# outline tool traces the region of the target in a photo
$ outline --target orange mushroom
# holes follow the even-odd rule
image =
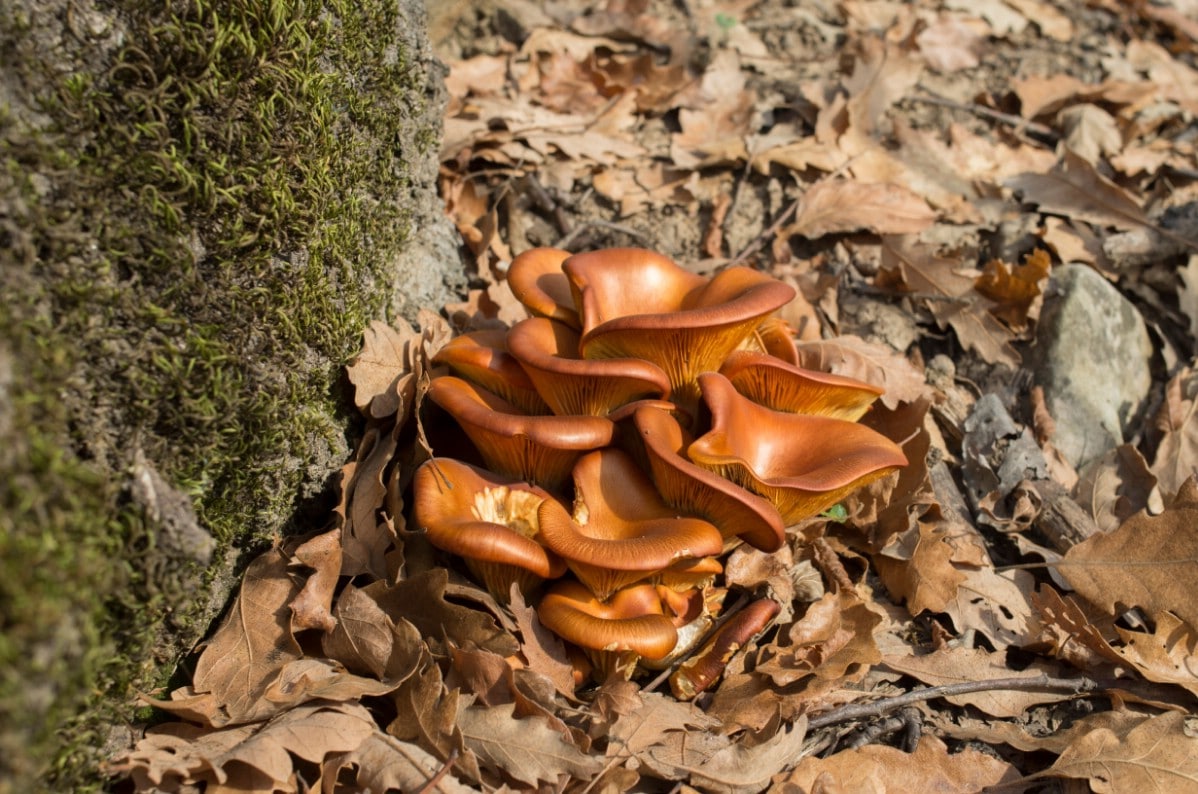
[[[676,645],[678,636],[673,621],[665,615],[660,598],[652,584],[637,585],[620,590],[607,601],[598,600],[586,586],[574,580],[566,579],[556,582],[547,589],[536,608],[537,615],[543,625],[565,640],[585,650],[603,679],[616,672],[626,677],[630,676],[639,657],[653,660],[666,657]]]
[[[768,598],[764,598],[750,604],[734,615],[689,659],[680,666],[670,677],[671,690],[679,700],[690,700],[706,689],[722,675],[733,655],[769,626],[780,610],[780,603]]]
[[[571,255],[567,250],[546,247],[530,249],[515,257],[509,267],[507,279],[514,296],[534,315],[559,320],[576,329],[580,327],[579,316],[574,304],[570,285],[561,268],[562,263]]]
[[[688,446],[687,455],[693,462],[769,499],[777,508],[788,525],[826,510],[854,490],[908,463],[899,445],[866,426],[834,418],[778,412],[758,404],[739,393],[725,376],[712,372],[698,377],[702,395],[712,417],[711,429]]]
[[[581,354],[585,359],[640,358],[658,365],[669,376],[674,400],[686,407],[697,400],[697,374],[717,370],[728,354],[741,346],[763,319],[794,298],[793,287],[746,267],[730,267],[708,280],[687,271],[661,255],[639,249],[610,249],[571,256],[561,266],[571,283],[582,324]]]
[[[638,359],[583,360],[578,354],[580,338],[578,332],[559,322],[544,318],[533,318],[516,323],[507,337],[508,348],[522,366],[531,382],[555,414],[604,416],[629,403],[647,399],[662,399],[669,393],[670,383],[665,373],[653,363]]]
[[[719,370],[740,393],[757,403],[778,411],[825,416],[856,422],[883,392],[881,388],[854,379],[795,366],[768,355],[746,351],[738,351],[731,354]]]
[[[784,542],[784,524],[778,510],[766,499],[745,489],[717,474],[693,463],[684,456],[689,441],[681,427],[669,412],[646,406],[636,410],[634,421],[643,443],[654,482],[663,499],[679,511],[704,518],[718,527],[726,540],[739,537],[755,547],[767,551],[776,551]]]
[[[477,448],[488,467],[502,474],[552,489],[565,483],[575,462],[582,453],[610,444],[614,433],[614,424],[606,418],[590,416],[533,416],[522,413],[509,402],[483,388],[453,376],[441,376],[431,380],[428,396],[455,419]]]
[[[502,604],[508,601],[513,582],[526,594],[532,592],[543,580],[561,577],[566,571],[565,562],[538,542],[538,507],[554,498],[541,488],[495,475],[482,469],[449,458],[433,458],[417,469],[413,479],[414,498],[413,513],[416,524],[423,529],[431,545],[463,558],[471,571]]]
[[[544,502],[538,513],[543,542],[563,558],[579,579],[602,601],[623,587],[651,576],[680,561],[720,554],[723,548],[722,536],[715,526],[698,518],[682,517],[664,503],[651,483],[626,453],[614,448],[606,448],[581,456],[573,469],[575,492],[573,517],[558,502]]]
[[[549,414],[549,407],[537,392],[533,382],[515,357],[508,352],[506,329],[488,329],[461,334],[447,343],[432,358],[433,363],[445,365],[457,375],[494,393],[516,406],[523,412],[531,414]]]

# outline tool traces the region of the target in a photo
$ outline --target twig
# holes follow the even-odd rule
[[[455,763],[458,756],[458,750],[455,748],[450,751],[448,758],[440,770],[419,789],[417,790],[417,794],[427,794],[435,790],[440,781],[447,775]]]
[[[995,110],[976,103],[961,103],[932,93],[924,89],[924,94],[910,97],[916,101],[927,103],[964,111],[1012,126],[1018,130],[1024,131],[1048,143],[1055,144],[1060,136],[1050,127],[1021,117]]]
[[[1097,683],[1088,678],[1064,679],[1042,675],[1034,678],[1015,677],[963,682],[955,684],[917,689],[900,695],[865,704],[850,704],[809,720],[808,729],[812,730],[839,723],[872,717],[877,717],[907,705],[932,699],[992,690],[1042,690],[1080,693],[1097,689]]]
[[[645,245],[649,244],[648,238],[640,232],[628,226],[612,222],[600,220],[587,220],[577,225],[567,234],[554,243],[554,247],[566,249],[586,230],[593,227],[604,228],[627,235]]]
[[[735,265],[743,263],[747,258],[755,253],[771,238],[796,214],[802,200],[802,196],[798,196],[774,222],[732,259],[731,264]]]

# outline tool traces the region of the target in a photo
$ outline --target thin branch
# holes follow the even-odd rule
[[[447,760],[439,771],[431,778],[419,789],[417,790],[417,794],[427,794],[430,792],[435,791],[440,781],[446,777],[456,762],[458,755],[458,751],[455,747],[450,752]]]
[[[1015,677],[963,682],[955,684],[917,689],[900,695],[865,704],[850,704],[810,719],[808,723],[809,730],[849,721],[881,716],[896,709],[915,703],[937,698],[994,690],[1041,690],[1067,692],[1075,694],[1095,690],[1098,684],[1089,678],[1063,679],[1043,675],[1033,678]]]
[[[580,223],[570,232],[554,243],[554,247],[566,249],[585,231],[592,227],[603,228],[627,235],[644,245],[649,245],[648,238],[640,232],[628,226],[612,222],[600,220],[588,220]]]
[[[1014,127],[1018,131],[1024,131],[1048,143],[1055,144],[1059,138],[1058,132],[1047,126],[1021,117],[995,110],[986,106],[974,103],[961,103],[932,93],[925,90],[925,94],[912,96],[912,100],[968,112]]]

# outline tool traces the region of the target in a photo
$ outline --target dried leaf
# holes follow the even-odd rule
[[[458,711],[457,722],[466,745],[481,759],[526,785],[535,786],[540,782],[556,783],[560,775],[585,780],[598,773],[604,764],[600,758],[585,754],[572,744],[566,742],[560,733],[538,718],[516,719],[513,715],[514,703],[486,708],[467,706]]]
[[[499,627],[491,616],[479,610],[449,602],[444,598],[449,572],[443,568],[436,568],[391,585],[383,581],[375,582],[362,589],[394,620],[405,618],[413,625],[434,649],[443,648],[446,640],[460,646],[471,644],[506,657],[518,652],[520,646],[511,635]]]
[[[331,613],[333,594],[339,579],[342,563],[341,529],[334,529],[310,538],[298,547],[292,555],[295,561],[312,569],[300,593],[292,602],[292,632],[308,629],[318,629],[324,632],[332,631],[336,624],[336,620]]]
[[[883,239],[883,269],[889,273],[900,273],[902,282],[912,291],[928,297],[928,307],[939,324],[951,326],[963,346],[977,353],[990,363],[1000,363],[1015,369],[1022,358],[1010,343],[1014,335],[990,313],[990,305],[982,296],[973,291],[974,280],[960,272],[962,263],[954,259],[938,255],[930,246],[905,237]]]
[[[946,745],[936,737],[924,734],[920,740],[914,753],[908,754],[898,749],[877,744],[837,753],[826,758],[807,756],[785,780],[802,791],[840,791],[858,794],[903,794],[920,791],[969,794],[983,790],[989,786],[1019,779],[1019,774],[1011,765],[992,756],[970,749],[949,755]],[[836,786],[828,790],[823,786]]]
[[[1145,678],[1151,681],[1178,685],[1198,696],[1198,632],[1169,613],[1161,613],[1156,616],[1156,625],[1151,633],[1127,630],[1120,627],[1115,627],[1123,642],[1122,646],[1113,647],[1113,651],[1128,662]]]
[[[328,754],[350,752],[362,745],[375,730],[373,717],[362,705],[354,703],[313,703],[292,709],[261,725],[249,725],[210,732],[186,724],[174,723],[151,728],[137,747],[113,765],[114,771],[133,773],[142,790],[148,789],[147,782],[157,786],[167,783],[169,788],[201,782],[225,784],[241,765],[252,767],[275,785],[286,785],[294,773],[295,765],[292,756],[319,764]]]
[[[974,283],[978,292],[997,303],[990,311],[1012,329],[1021,330],[1027,326],[1028,321],[1037,319],[1039,314],[1039,302],[1048,279],[1052,261],[1047,251],[1038,248],[1027,255],[1022,264],[1013,266],[996,259],[987,263],[982,274]]]
[[[928,227],[935,219],[935,214],[921,197],[904,187],[893,184],[869,184],[853,181],[827,179],[813,185],[803,196],[799,211],[794,221],[779,232],[782,237],[801,236],[808,239],[815,239],[828,234],[861,230],[867,230],[881,234],[901,234],[918,232]]]
[[[1102,794],[1137,791],[1189,791],[1198,789],[1198,740],[1186,732],[1184,724],[1186,715],[1175,712],[1168,712],[1144,721],[1127,731],[1118,733],[1110,728],[1098,728],[1081,736],[1062,752],[1051,768],[1033,777],[1056,776],[1087,780],[1092,791]]]
[[[354,388],[354,403],[364,415],[382,419],[400,412],[411,400],[411,387],[400,387],[399,381],[411,371],[412,348],[420,337],[405,323],[397,328],[376,319],[365,332],[363,350],[351,362],[346,372]]]
[[[526,604],[519,588],[513,587],[512,596],[509,606],[519,627],[521,639],[521,651],[530,669],[544,676],[553,683],[558,692],[567,697],[573,697],[575,688],[574,670],[563,642],[540,623],[533,608]]]
[[[873,557],[879,575],[894,599],[904,601],[913,617],[925,611],[942,612],[957,595],[958,588],[967,577],[952,564],[953,548],[947,541],[952,530],[946,521],[920,521],[911,529],[893,538],[889,544]]]
[[[290,631],[291,604],[298,592],[287,570],[287,560],[279,549],[272,549],[255,559],[246,570],[241,589],[232,608],[197,661],[192,685],[172,692],[170,701],[152,701],[157,707],[215,727],[264,719],[278,712],[278,707],[263,698],[266,688],[288,662],[298,660],[302,654]]]
[[[674,732],[667,743],[648,748],[642,756],[643,763],[656,774],[667,780],[685,780],[704,791],[722,794],[754,794],[767,788],[773,777],[802,756],[806,732],[806,719],[802,719],[788,729],[779,730],[774,736],[759,744],[751,745],[744,740],[732,741],[718,734],[691,735],[683,732]]]
[[[1069,550],[1059,565],[1060,572],[1080,594],[1112,615],[1137,605],[1152,614],[1170,611],[1194,628],[1198,626],[1198,600],[1193,597],[1192,583],[1198,580],[1198,521],[1198,483],[1192,478],[1184,484],[1174,503],[1157,517],[1141,513],[1125,522],[1114,532],[1093,536]]]
[[[342,789],[333,787],[344,768],[357,769],[353,779],[362,791],[374,792],[401,791],[418,791],[424,789],[440,771],[444,764],[440,760],[417,745],[399,740],[377,731],[354,750],[329,757],[323,765],[324,794],[331,794]],[[445,794],[469,794],[476,791],[449,775],[438,780],[436,790]]]
[[[1089,465],[1077,485],[1075,498],[1093,517],[1098,528],[1105,533],[1113,532],[1125,521],[1148,507],[1151,502],[1159,502],[1159,495],[1155,499],[1157,481],[1138,449],[1127,443],[1110,451]]]
[[[1047,174],[1025,173],[1004,181],[1005,186],[1021,192],[1025,201],[1039,205],[1041,212],[1054,214],[1103,226],[1112,226],[1124,230],[1144,226],[1151,226],[1151,222],[1141,208],[1139,203],[1122,189],[1099,174],[1092,165],[1067,149],[1059,165]]]
[[[927,390],[924,377],[906,358],[887,347],[852,336],[840,336],[832,339],[798,343],[799,363],[803,367],[855,378],[885,389],[879,401],[888,408],[897,408],[900,403],[917,401]]]
[[[828,594],[808,606],[806,613],[786,630],[784,639],[779,639],[777,646],[770,646],[770,657],[757,665],[757,672],[769,676],[776,684],[784,686],[812,675],[822,679],[838,679],[853,669],[861,672],[881,660],[881,655],[873,638],[873,629],[882,619],[854,594],[842,591]]]

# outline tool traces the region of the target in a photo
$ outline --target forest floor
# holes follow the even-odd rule
[[[429,35],[450,71],[440,189],[469,254],[473,288],[465,302],[425,316],[421,332],[373,327],[350,376],[369,421],[366,439],[344,473],[342,502],[330,531],[283,545],[252,565],[235,611],[197,660],[192,684],[157,703],[186,722],[166,722],[114,766],[144,791],[165,781],[231,781],[269,791],[532,789],[551,791],[1198,791],[1198,387],[1193,365],[1198,327],[1198,3],[1016,0],[638,0],[596,3],[507,1],[434,4]],[[525,315],[504,279],[513,256],[540,245],[582,251],[621,246],[652,248],[700,275],[747,264],[794,286],[799,297],[784,310],[807,366],[865,380],[887,390],[865,422],[903,445],[909,466],[846,502],[840,514],[804,522],[775,555],[741,547],[724,561],[723,584],[738,592],[764,594],[783,605],[774,623],[731,657],[722,679],[694,700],[677,701],[653,675],[579,688],[560,645],[520,599],[502,608],[405,525],[403,496],[420,452],[407,417],[423,376],[424,356],[462,329],[509,326]],[[1117,359],[1131,350],[1132,365],[1108,368],[1088,390],[1123,401],[1099,448],[1059,373],[1087,354]],[[1042,312],[1065,301],[1067,265],[1097,275],[1102,298],[1131,320],[1086,327],[1048,323]]]

